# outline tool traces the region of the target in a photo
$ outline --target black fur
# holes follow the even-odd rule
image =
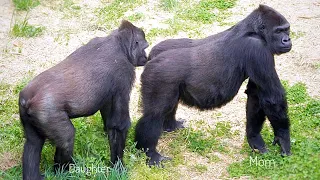
[[[173,39],[168,39],[161,42],[154,46],[151,50],[148,56],[148,61],[152,60],[155,57],[164,51],[166,51],[170,49],[187,48],[196,46],[211,42],[212,41],[219,38],[228,32],[231,28],[227,30],[214,35],[209,36],[203,39],[191,39],[187,38]]]
[[[185,39],[173,40],[166,46],[168,40],[161,43],[160,53],[153,56],[146,66],[141,78],[143,102],[143,116],[137,124],[135,138],[137,142],[137,148],[144,149],[150,158],[149,165],[158,164],[164,159],[155,149],[166,121],[175,122],[175,113],[179,100],[183,103],[204,110],[221,107],[233,99],[245,79],[250,79],[247,89],[248,100],[247,107],[247,138],[251,147],[263,153],[267,151],[260,132],[266,115],[273,126],[275,137],[275,143],[281,144],[282,154],[290,154],[289,120],[287,114],[287,105],[284,91],[275,69],[274,55],[289,52],[291,48],[291,42],[289,36],[289,24],[283,16],[268,6],[261,5],[244,19],[231,28],[215,36],[211,36],[211,40],[187,40],[198,45],[186,47]]]
[[[227,30],[214,35],[209,36],[203,39],[191,39],[187,38],[173,39],[168,39],[161,42],[154,46],[151,50],[148,57],[148,61],[150,61],[151,60],[164,51],[175,49],[184,48],[188,48],[193,47],[214,41],[214,40],[219,38],[226,34],[231,28]],[[184,121],[183,119],[179,120],[179,121],[175,119],[175,115],[176,111],[178,105],[177,104],[173,111],[167,114],[167,116],[163,124],[163,131],[169,132],[173,131],[177,129],[184,128],[184,124],[183,126]]]
[[[145,64],[147,60],[144,49],[148,47],[144,32],[127,21],[123,21],[119,28],[106,37],[93,38],[89,43],[79,48],[60,63],[35,77],[20,93],[19,102],[19,108],[21,121],[25,132],[26,140],[24,147],[23,158],[23,179],[37,180],[43,178],[40,174],[39,167],[42,147],[46,138],[53,141],[56,146],[56,152],[54,157],[55,165],[55,170],[62,167],[68,168],[68,164],[72,163],[72,159],[75,129],[70,119],[73,118],[94,115],[99,109],[102,116],[105,130],[108,135],[111,153],[111,162],[115,164],[118,158],[122,160],[127,132],[130,126],[129,105],[130,92],[135,78],[135,66],[140,66]]]

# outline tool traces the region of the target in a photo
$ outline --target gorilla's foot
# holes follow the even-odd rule
[[[184,124],[185,120],[184,119],[181,119],[177,120],[173,120],[168,122],[164,122],[163,129],[163,131],[167,132],[171,132],[176,130],[179,129],[185,128]]]
[[[152,166],[163,167],[163,164],[162,166],[161,162],[170,160],[173,158],[163,156],[159,154],[159,153],[155,151],[156,152],[148,152],[146,153],[149,158],[147,161],[147,162],[150,167]]]
[[[258,135],[250,137],[248,137],[248,141],[249,145],[252,149],[253,151],[257,150],[262,154],[267,153],[268,151],[268,150],[265,145],[265,143],[260,134],[258,134]]]
[[[71,165],[71,167],[74,166],[74,163],[72,162],[63,164],[57,163],[55,163],[53,167],[55,174],[57,174],[63,172],[69,171],[70,167]]]
[[[290,140],[286,140],[286,141],[279,137],[275,137],[273,143],[271,144],[275,145],[278,144],[281,148],[281,155],[282,157],[289,156],[291,155],[290,146]]]
[[[257,148],[253,148],[251,147],[253,152],[258,152],[262,154],[268,153],[268,149],[265,147]]]

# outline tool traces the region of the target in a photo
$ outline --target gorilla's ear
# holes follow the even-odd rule
[[[259,6],[258,10],[262,12],[267,10],[268,8],[268,6],[261,4],[259,4]]]
[[[266,5],[260,4],[258,10],[260,12],[263,14],[270,13],[270,11],[274,12],[275,10],[270,7]]]
[[[126,20],[122,20],[121,24],[119,28],[119,31],[127,29],[130,30],[132,30],[136,28],[132,23]]]

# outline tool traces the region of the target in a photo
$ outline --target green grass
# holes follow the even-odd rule
[[[161,23],[167,24],[169,28],[153,28],[149,31],[145,33],[148,41],[151,42],[157,37],[162,36],[162,37],[171,36],[171,37],[176,35],[180,32],[186,33],[189,38],[203,38],[203,34],[201,31],[203,26],[217,22],[224,25],[228,24],[223,21],[232,14],[228,13],[228,9],[234,7],[236,0],[206,0],[194,1],[188,0],[184,1],[180,0],[162,0],[159,7],[166,11],[173,13],[173,18],[167,19]]]
[[[247,157],[245,160],[231,164],[228,170],[229,174],[233,177],[250,176],[255,178],[268,177],[268,179],[320,179],[320,170],[319,172],[320,163],[320,100],[311,99],[306,92],[305,84],[299,83],[289,87],[287,83],[284,83],[287,91],[287,96],[289,104],[289,115],[291,122],[291,132],[292,156],[283,158],[280,155],[280,151],[278,146],[272,146],[271,143],[273,139],[273,133],[271,128],[264,128],[262,134],[266,142],[270,152],[264,155],[250,153],[250,149],[246,142],[242,151]],[[273,162],[270,166],[265,163],[263,166],[263,162]],[[260,164],[253,161],[256,157]]]
[[[202,156],[205,156],[211,159],[211,155],[207,155],[213,151],[217,151],[221,153],[225,153],[228,152],[228,145],[227,145],[220,141],[223,138],[228,138],[233,135],[230,131],[231,127],[229,123],[217,123],[216,127],[212,128],[203,121],[200,121],[191,127],[196,127],[196,129],[190,128],[185,128],[173,133],[165,134],[165,138],[174,139],[169,144],[170,149],[173,153],[174,158],[181,156],[181,152],[185,149],[191,152],[194,152]],[[216,157],[213,157],[212,160],[216,159]]]
[[[309,100],[310,100],[310,98],[307,93],[305,84],[301,83],[298,83],[293,86],[289,88],[289,86],[287,82],[282,83],[287,87],[287,92],[286,90],[287,96],[287,100],[289,104],[300,104],[304,103]]]
[[[305,36],[306,33],[301,31],[290,31],[290,37],[293,39],[298,39],[304,36]]]
[[[205,24],[210,24],[214,22],[215,21],[221,21],[227,17],[228,16],[224,16],[225,10],[226,10],[235,6],[235,4],[236,0],[200,0],[199,2],[195,1],[190,1],[166,0],[162,0],[160,4],[161,7],[165,10],[169,11],[174,12],[177,17],[181,19],[204,23]]]
[[[230,123],[226,122],[218,122],[216,125],[216,126],[215,130],[211,131],[211,134],[216,137],[230,137],[234,134],[231,131],[231,127]]]
[[[185,32],[187,33],[189,38],[201,37],[203,35],[198,27],[201,26],[197,23],[191,23],[186,26],[186,21],[178,18],[172,18],[174,19],[169,19],[163,22],[166,24],[168,24],[169,28],[153,28],[149,30],[146,34],[146,38],[148,42],[152,43],[155,38],[160,36],[163,37],[170,36],[174,36],[178,34],[180,32]]]
[[[64,17],[62,18],[66,19],[77,18],[79,18],[83,16],[82,14],[81,7],[78,3],[76,3],[72,0],[63,0],[63,4],[62,2],[57,8],[59,11],[63,12]]]
[[[178,6],[178,3],[180,3],[179,0],[160,0],[160,4],[161,8],[164,8],[162,9],[170,11],[172,10]]]
[[[194,169],[199,172],[202,173],[206,172],[208,169],[205,165],[201,165],[197,164],[198,165],[194,165]]]
[[[146,2],[145,0],[114,0],[106,6],[102,8],[99,8],[96,10],[96,14],[98,18],[98,26],[105,29],[109,30],[119,25],[122,19],[124,19],[124,16],[127,11],[132,10]],[[139,16],[134,18],[139,18],[140,15],[136,15]]]
[[[15,6],[16,9],[19,10],[30,10],[30,9],[35,7],[39,5],[40,3],[40,1],[38,0],[13,0],[13,2]]]
[[[1,130],[0,135],[0,155],[4,152],[16,152],[21,153],[22,151],[23,136],[23,132],[21,131],[18,108],[18,97],[19,93],[31,78],[34,73],[30,72],[15,86],[11,85],[2,83],[0,85],[0,120],[1,118],[0,127]]]
[[[67,9],[72,7],[74,4],[75,3],[71,0],[64,0],[63,2],[63,6],[62,7]]]
[[[124,161],[126,165],[117,164],[114,169],[109,167],[110,152],[107,138],[104,132],[101,117],[98,112],[95,116],[74,119],[73,123],[76,129],[76,135],[74,155],[74,159],[76,163],[76,167],[82,168],[99,167],[104,167],[105,171],[101,172],[83,171],[78,173],[72,172],[62,172],[54,174],[52,168],[53,163],[54,147],[47,141],[42,151],[41,170],[45,175],[47,179],[65,179],[69,178],[86,179],[167,179],[178,178],[182,175],[175,169],[186,163],[184,152],[193,152],[207,159],[209,163],[215,163],[220,161],[219,157],[213,155],[213,152],[217,152],[233,158],[233,153],[238,151],[230,150],[231,147],[222,140],[234,137],[236,133],[231,131],[231,125],[227,122],[219,122],[213,128],[203,121],[199,121],[195,123],[189,128],[183,129],[170,133],[164,133],[161,139],[165,142],[164,147],[165,155],[172,156],[173,160],[165,163],[165,168],[150,168],[145,164],[146,160],[146,156],[135,148],[135,142],[133,141],[134,129],[137,119],[133,118],[133,124],[129,131],[125,151]],[[289,115],[291,120],[292,156],[281,158],[278,146],[271,146],[273,135],[271,127],[267,124],[263,130],[262,134],[270,151],[268,154],[263,155],[252,153],[245,139],[243,139],[243,147],[240,152],[247,157],[242,161],[231,164],[227,169],[231,177],[236,177],[247,176],[255,178],[285,179],[289,177],[295,179],[316,179],[320,177],[320,174],[317,167],[320,167],[319,159],[320,155],[320,101],[310,98],[307,93],[305,85],[300,82],[290,87],[287,83],[283,83],[286,89],[289,106]],[[0,111],[1,121],[0,125],[1,129],[0,138],[0,154],[7,152],[11,152],[13,157],[17,157],[17,165],[5,171],[0,171],[0,178],[7,179],[20,179],[22,170],[20,159],[24,141],[23,134],[18,115],[17,97],[19,92],[29,81],[30,77],[27,77],[16,85],[1,84],[0,89]],[[209,169],[204,164],[192,164],[187,167],[201,173],[205,172]]]
[[[142,13],[135,13],[127,17],[127,20],[134,22],[135,21],[142,20],[144,18],[144,14]]]
[[[18,37],[34,37],[38,36],[42,34],[45,28],[40,26],[36,27],[37,26],[29,25],[29,24],[26,17],[22,22],[21,22],[15,22],[15,23],[11,31],[12,35]]]
[[[146,37],[148,41],[152,41],[150,40],[154,38],[154,37],[163,36],[173,36],[177,34],[179,32],[185,30],[189,31],[188,30],[192,29],[191,27],[181,26],[180,25],[182,24],[178,23],[176,24],[175,24],[169,28],[166,29],[162,28],[153,28],[147,33]],[[168,23],[171,24],[173,24],[172,21]],[[175,22],[177,22],[176,20]]]
[[[161,23],[167,24],[169,28],[153,28],[147,31],[146,36],[147,40],[152,44],[152,42],[155,38],[160,36],[164,37],[169,36],[174,36],[181,32],[186,32],[189,38],[198,38],[203,37],[201,30],[201,26],[215,22],[224,23],[224,21],[230,14],[227,9],[234,7],[236,0],[202,0],[198,2],[189,0],[185,1],[177,0],[160,0],[160,8],[173,13],[175,17],[166,19]],[[136,13],[128,15],[127,14],[132,11],[146,2],[145,0],[129,0],[123,1],[119,0],[115,0],[103,7],[96,10],[96,15],[98,18],[97,25],[100,29],[104,29],[107,31],[117,27],[122,19],[127,19],[134,22],[145,19],[144,14],[142,13]]]
[[[18,93],[26,83],[28,75],[24,80],[22,80],[19,84],[15,86],[7,84],[1,83],[0,86],[0,121],[1,119],[0,126],[0,155],[6,152],[9,152],[13,158],[21,157],[22,149],[24,141],[23,137],[23,133],[21,130],[20,122],[18,114]],[[14,167],[4,172],[0,170],[0,178],[7,179],[18,179],[19,176],[21,176],[21,167]],[[17,177],[15,178],[5,178],[7,177]]]
[[[210,24],[214,22],[215,21],[221,21],[227,17],[228,16],[224,16],[224,10],[226,10],[235,6],[235,0],[202,0],[198,2],[200,3],[194,5],[190,8],[184,10],[178,13],[178,16],[183,19],[186,19],[194,21],[199,21],[205,24]]]
[[[200,155],[204,155],[207,153],[212,151],[217,148],[218,144],[219,145],[216,139],[211,136],[208,136],[207,138],[206,134],[200,131],[190,131],[184,134],[185,138],[186,137],[185,141],[187,145],[188,148],[193,152],[199,153]]]

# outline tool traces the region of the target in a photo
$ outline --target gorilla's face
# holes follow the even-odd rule
[[[266,41],[267,44],[270,50],[273,54],[280,54],[285,53],[290,51],[292,47],[292,44],[290,38],[290,25],[288,21],[279,13],[270,8],[266,8],[262,6],[261,8],[260,6],[261,11],[260,13],[261,21],[258,28],[260,32]]]
[[[135,66],[143,66],[146,64],[147,60],[147,58],[145,50],[149,45],[145,38],[145,35],[143,31],[139,28],[137,28],[134,37],[133,48],[133,52],[132,52],[134,59],[135,62],[134,63]]]
[[[290,28],[289,24],[286,24],[282,26],[277,26],[273,28],[272,34],[272,38],[273,48],[275,50],[275,54],[280,54],[285,53],[290,51],[292,47],[292,44],[289,36],[290,34]]]

